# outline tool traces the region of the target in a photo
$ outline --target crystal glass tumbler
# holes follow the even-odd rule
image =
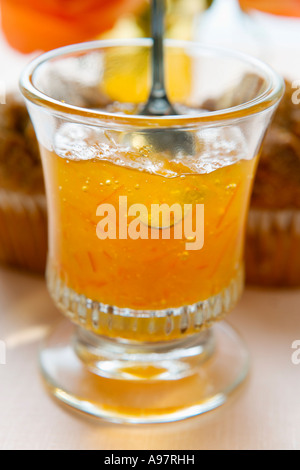
[[[263,137],[284,88],[282,79],[264,63],[236,52],[202,46],[193,42],[165,41],[167,92],[179,114],[161,117],[145,116],[140,113],[149,94],[151,71],[151,39],[94,42],[70,46],[47,53],[32,61],[23,72],[20,83],[38,138],[43,162],[49,218],[49,248],[47,270],[47,285],[53,301],[66,318],[49,336],[40,353],[41,372],[51,393],[71,407],[94,416],[118,422],[141,423],[171,421],[194,416],[219,406],[246,376],[248,368],[248,354],[243,342],[233,328],[221,320],[236,305],[243,288],[243,254],[244,232],[250,193]]]

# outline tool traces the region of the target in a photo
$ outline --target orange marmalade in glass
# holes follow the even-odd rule
[[[240,129],[226,127],[195,132],[196,150],[193,155],[171,155],[165,151],[154,151],[148,141],[138,137],[138,145],[132,136],[131,145],[115,131],[101,130],[74,124],[65,124],[58,130],[54,151],[41,147],[49,204],[50,242],[47,273],[49,289],[58,306],[76,323],[98,334],[140,341],[157,341],[176,338],[198,331],[231,309],[241,292],[243,280],[243,251],[244,229],[249,199],[257,158],[247,158],[246,146]],[[188,205],[190,218],[195,222],[197,204],[204,208],[203,229],[203,245],[198,249],[186,249],[195,240],[191,237],[174,238],[175,227],[185,216],[184,210],[182,218],[175,214],[167,227],[160,223],[161,219],[150,209],[163,204],[180,207]],[[100,239],[96,232],[101,218],[97,209],[104,204],[115,207],[116,237]],[[148,238],[118,237],[119,225],[125,215],[127,227],[134,220],[148,230]],[[138,217],[127,214],[120,214],[120,201],[125,201],[128,208],[134,204],[141,204],[148,209],[148,217],[140,213]],[[168,229],[168,238],[162,235]]]

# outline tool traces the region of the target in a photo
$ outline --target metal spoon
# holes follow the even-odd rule
[[[151,29],[153,42],[152,53],[152,84],[150,94],[147,102],[139,114],[151,116],[170,116],[179,114],[169,100],[165,89],[164,68],[164,55],[163,40],[164,32],[165,0],[152,0],[151,25]],[[179,154],[184,155],[190,155],[194,154],[194,140],[191,134],[182,130],[174,129],[153,129],[146,134],[139,134],[137,139],[133,136],[135,142],[139,142],[141,146],[151,146],[154,152],[161,152],[168,151],[171,159]]]
[[[152,0],[151,30],[153,42],[152,53],[152,88],[147,103],[140,113],[142,115],[161,116],[176,115],[177,113],[169,100],[165,89],[164,70],[164,52],[163,45],[164,27],[165,5],[165,0]]]

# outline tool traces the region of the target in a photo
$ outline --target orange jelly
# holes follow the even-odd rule
[[[90,301],[90,311],[97,302],[109,308],[111,313],[115,308],[131,312],[131,319],[135,312],[149,312],[149,320],[153,311],[165,312],[216,297],[240,276],[242,268],[244,229],[250,191],[257,159],[240,158],[242,142],[227,142],[234,136],[226,135],[208,135],[199,146],[200,155],[173,158],[161,152],[153,153],[145,146],[123,150],[118,145],[111,149],[112,141],[110,135],[104,132],[102,142],[89,135],[83,137],[79,149],[72,141],[72,129],[65,128],[63,142],[53,151],[42,148],[42,152],[49,203],[50,234],[49,241],[48,275],[52,280],[50,291],[67,314],[72,316],[72,299],[64,298],[64,288],[76,295],[77,303]],[[187,249],[187,242],[196,241],[191,237],[174,238],[175,226],[183,220],[172,218],[168,227],[160,226],[150,207],[154,204],[180,205],[183,209],[185,203],[190,208],[195,230],[196,206],[202,204],[204,209],[203,229],[204,243],[200,249]],[[147,226],[148,238],[120,239],[118,233],[120,218],[120,202],[125,196],[129,207],[134,204],[143,204],[149,211],[148,220],[140,216],[140,225]],[[97,227],[101,218],[97,214],[97,207],[107,203],[116,209],[116,238],[100,239],[97,235]],[[118,336],[117,331],[109,323],[92,325],[92,320],[85,319],[85,325],[97,333]],[[143,327],[135,327],[135,338],[148,339],[147,326],[144,320]],[[123,323],[122,329],[127,329],[127,337],[132,337],[129,325],[125,328]],[[163,239],[163,233],[168,228],[169,238]],[[126,222],[128,226],[134,218],[128,215]],[[163,339],[162,333],[158,332],[154,339]],[[195,329],[187,327],[183,329],[192,333]],[[80,323],[80,312],[75,321]],[[150,236],[156,231],[155,239]],[[61,293],[55,295],[55,289]]]

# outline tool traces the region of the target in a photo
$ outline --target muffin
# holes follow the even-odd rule
[[[246,273],[246,279],[249,284],[272,286],[300,286],[300,106],[293,102],[293,95],[295,91],[290,82],[286,81],[286,89],[285,94],[276,112],[272,123],[265,138],[254,184],[247,227],[245,251]]]
[[[287,79],[285,93],[277,109],[263,142],[261,154],[254,183],[246,231],[245,252],[246,282],[253,285],[279,287],[300,287],[300,106],[295,99],[299,94]],[[207,100],[202,107],[210,111],[230,107],[250,99],[258,94],[261,84],[259,79],[255,81],[251,75],[247,74],[242,80],[237,94],[228,92],[216,100]]]
[[[10,94],[6,100],[6,104],[0,106],[0,262],[39,273],[43,273],[45,269],[47,246],[47,211],[42,168],[37,140],[25,105],[17,94]]]

